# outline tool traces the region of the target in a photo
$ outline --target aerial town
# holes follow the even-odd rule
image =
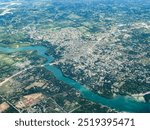
[[[0,4],[0,113],[86,113],[105,113],[128,112],[150,112],[150,10],[150,2],[146,0],[140,0],[136,3],[135,0],[125,1],[114,0],[110,2],[107,0],[74,0],[70,1],[64,0],[32,0],[4,0]],[[128,108],[131,106],[135,106],[135,108]]]

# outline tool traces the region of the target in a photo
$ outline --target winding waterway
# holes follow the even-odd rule
[[[72,87],[73,87],[81,93],[83,97],[87,99],[88,100],[113,108],[119,111],[130,112],[150,112],[150,103],[140,102],[134,100],[134,98],[127,96],[117,96],[111,99],[108,99],[94,93],[88,89],[84,86],[75,81],[70,78],[64,76],[60,69],[54,66],[49,64],[50,62],[54,61],[55,58],[52,56],[48,56],[45,54],[47,50],[47,48],[43,46],[26,46],[28,47],[12,48],[0,47],[0,52],[7,53],[11,53],[19,51],[37,51],[38,55],[39,55],[47,59],[47,62],[46,62],[44,67],[49,71],[53,73],[53,74],[58,80],[62,81]]]

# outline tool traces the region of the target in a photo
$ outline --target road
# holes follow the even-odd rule
[[[27,70],[37,67],[43,67],[43,65],[39,65],[41,66],[32,66],[28,68],[24,68],[26,69],[20,71],[13,75],[7,78],[3,81],[0,83],[0,87],[4,84],[9,81],[16,76]]]

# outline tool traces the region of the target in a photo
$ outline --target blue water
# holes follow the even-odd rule
[[[70,78],[65,77],[59,68],[56,67],[48,64],[49,63],[55,60],[53,56],[48,56],[45,54],[47,50],[47,48],[43,46],[26,46],[28,47],[12,48],[8,48],[0,47],[0,52],[6,53],[10,53],[18,51],[37,51],[38,55],[39,55],[47,59],[47,62],[46,62],[44,67],[49,71],[53,73],[53,74],[58,80],[62,81],[72,87],[73,87],[81,93],[83,97],[87,99],[88,100],[113,108],[119,111],[130,112],[150,112],[150,103],[139,102],[135,100],[131,97],[125,96],[117,96],[111,99],[108,99],[94,93],[88,89],[84,86],[75,81]]]

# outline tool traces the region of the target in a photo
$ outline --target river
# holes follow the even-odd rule
[[[37,51],[38,55],[39,55],[47,59],[47,62],[46,62],[44,67],[49,71],[53,73],[53,74],[56,78],[58,80],[62,81],[72,87],[73,87],[80,92],[82,96],[86,99],[94,102],[100,104],[116,109],[117,111],[124,112],[136,112],[134,113],[141,112],[139,113],[146,112],[150,112],[150,103],[141,102],[137,101],[132,97],[126,96],[115,96],[114,98],[110,99],[108,99],[94,93],[88,89],[84,86],[75,81],[70,78],[64,76],[60,69],[54,66],[49,64],[50,62],[54,61],[55,58],[52,56],[48,56],[45,54],[47,50],[47,48],[43,46],[26,46],[28,47],[10,48],[4,47],[0,47],[0,52],[7,53],[11,53],[19,51]]]

